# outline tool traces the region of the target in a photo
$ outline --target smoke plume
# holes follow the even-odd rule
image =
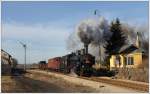
[[[105,55],[103,46],[105,45],[105,39],[106,37],[109,38],[111,34],[110,35],[109,29],[109,25],[107,21],[104,17],[100,17],[99,19],[87,19],[80,22],[79,25],[77,25],[76,31],[71,34],[70,35],[67,42],[68,46],[67,47],[73,51],[73,49],[76,50],[78,48],[79,49],[83,48],[83,44],[89,44],[89,52],[95,56],[98,57],[100,56],[97,54],[100,54],[99,51],[99,46],[101,46],[101,54],[101,55],[103,59]],[[70,47],[72,48],[69,48]],[[95,50],[92,50],[93,49]]]
[[[104,17],[100,17],[97,22],[96,19],[88,19],[83,21],[78,25],[77,32],[78,36],[81,41],[81,42],[89,44],[91,43],[91,45],[95,45],[95,46],[100,44],[103,45],[104,43],[104,35],[109,34],[107,34],[109,30],[109,26],[107,21]]]

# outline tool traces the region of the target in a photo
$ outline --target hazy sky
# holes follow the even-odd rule
[[[46,60],[53,57],[60,56],[64,55],[68,53],[68,51],[66,47],[66,41],[69,34],[75,30],[75,28],[80,21],[89,18],[94,18],[93,12],[96,8],[100,11],[100,15],[104,16],[109,22],[116,18],[117,17],[119,17],[122,22],[124,22],[128,23],[132,25],[143,25],[148,24],[148,2],[126,2],[101,2],[103,1],[95,2],[53,2],[41,2],[43,1],[37,2],[22,2],[17,1],[19,2],[12,1],[14,2],[4,1],[6,2],[2,2],[2,48],[13,56],[18,59],[19,63],[24,63],[24,51],[22,46],[20,45],[18,41],[20,41],[27,44],[27,63],[35,63],[41,60]]]

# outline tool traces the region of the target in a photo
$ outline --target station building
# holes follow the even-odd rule
[[[121,48],[118,54],[115,54],[111,55],[110,62],[110,70],[116,69],[119,68],[140,68],[142,63],[143,63],[144,58],[145,56],[144,52],[141,48],[140,46],[138,34],[137,35],[136,43],[134,44],[126,45]]]

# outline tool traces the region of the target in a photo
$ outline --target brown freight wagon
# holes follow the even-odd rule
[[[61,62],[62,62],[61,59],[61,57],[55,57],[57,58],[53,58],[48,60],[48,69],[51,70],[59,71]]]
[[[47,65],[46,61],[40,61],[39,64],[39,69],[46,70],[47,69]]]

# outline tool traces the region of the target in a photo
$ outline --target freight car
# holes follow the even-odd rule
[[[61,62],[61,57],[56,57],[48,60],[48,66],[47,64],[48,70],[60,71],[60,65],[62,61]]]
[[[39,64],[39,69],[46,70],[47,69],[47,65],[46,61],[41,61],[37,64]]]

